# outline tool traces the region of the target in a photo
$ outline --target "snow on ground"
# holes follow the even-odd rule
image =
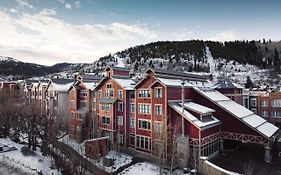
[[[117,60],[117,64],[116,67],[125,67],[123,60],[123,58],[121,58],[117,56],[116,55]]]
[[[131,163],[132,161],[132,157],[128,155],[122,153],[118,153],[114,151],[109,151],[109,152],[106,156],[106,158],[110,158],[115,160],[113,165],[109,167],[104,166],[102,162],[103,162],[103,158],[95,163],[97,166],[98,167],[110,173],[117,171],[118,169],[119,168],[126,165]]]
[[[160,173],[159,166],[148,162],[141,162],[143,163],[138,163],[131,166],[126,169],[120,173],[118,174],[121,175],[159,175]],[[189,175],[189,173],[183,173],[183,171],[178,169],[174,171],[171,174],[169,171],[162,169],[162,174],[180,175]]]
[[[33,155],[28,156],[24,156],[21,151],[21,148],[25,145],[18,144],[14,142],[9,139],[6,139],[0,138],[0,143],[3,144],[15,147],[17,150],[12,151],[8,152],[0,153],[0,157],[4,155],[4,156],[8,158],[17,164],[19,164],[26,168],[31,169],[33,169],[39,172],[41,171],[44,175],[54,174],[54,175],[58,174],[62,174],[56,170],[50,168],[52,165],[52,159],[48,157],[42,156],[42,155],[39,151],[35,151],[35,154]]]
[[[208,61],[210,68],[210,73],[212,73],[212,75],[215,71],[215,63],[213,57],[211,53],[211,51],[210,51],[208,46],[205,47],[206,51],[207,61]]]

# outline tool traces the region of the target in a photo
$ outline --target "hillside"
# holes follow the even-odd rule
[[[47,66],[30,63],[22,62],[10,57],[8,57],[0,56],[0,75],[5,76],[10,75],[23,77],[42,76],[59,72],[66,71],[75,71],[79,70],[84,66],[87,64],[78,64],[62,63],[56,64],[52,66]]]
[[[144,45],[136,46],[114,54],[110,54],[101,58],[92,64],[83,68],[83,72],[98,72],[108,66],[124,65],[134,72],[142,72],[148,67],[153,67],[185,71],[190,72],[207,73],[215,78],[219,76],[226,76],[241,84],[246,83],[246,77],[248,76],[258,85],[279,84],[280,78],[279,76],[281,63],[280,60],[281,42],[262,41],[246,41],[218,42],[210,41],[192,40],[190,41],[163,41],[151,43]]]

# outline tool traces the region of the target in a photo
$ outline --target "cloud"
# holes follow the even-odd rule
[[[65,3],[65,8],[67,9],[71,9],[72,7],[72,5],[68,3]]]
[[[77,1],[71,4],[72,3],[67,3],[66,1],[62,0],[58,0],[56,1],[64,5],[65,8],[69,10],[73,8],[71,7],[79,8],[81,5],[80,1]]]
[[[78,8],[82,5],[81,4],[80,1],[76,1],[74,4],[75,7]]]
[[[150,31],[145,25],[137,24],[132,25],[116,22],[109,24],[90,24],[76,25],[68,23],[60,19],[56,18],[56,11],[53,9],[44,9],[39,12],[30,14],[25,12],[19,13],[15,15],[10,15],[9,12],[0,10],[0,24],[1,28],[0,37],[0,54],[11,56],[26,61],[50,65],[58,62],[62,62],[66,61],[71,62],[91,62],[106,54],[118,51],[139,44],[152,41],[158,36],[157,33]]]
[[[21,0],[16,0],[17,6],[17,8],[26,8],[33,9],[33,6],[28,3],[27,1]]]
[[[239,38],[239,36],[237,36],[237,34],[233,31],[222,31],[224,32],[220,32],[216,33],[212,36],[208,38],[207,39],[207,40],[222,41],[226,41],[235,40]]]

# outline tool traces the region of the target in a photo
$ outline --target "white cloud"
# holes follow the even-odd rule
[[[11,8],[10,11],[12,13],[18,13],[18,10],[17,10],[13,8]]]
[[[68,3],[65,3],[65,8],[68,9],[72,9],[72,5]]]
[[[52,9],[44,9],[36,14],[30,14],[23,12],[16,15],[11,15],[6,11],[0,11],[0,24],[1,28],[0,37],[0,54],[7,55],[26,61],[50,65],[58,62],[62,62],[66,61],[71,62],[92,62],[102,56],[109,53],[116,52],[131,46],[155,40],[157,36],[156,32],[151,32],[147,27],[140,24],[134,25],[130,25],[122,23],[100,24],[93,24],[75,25],[67,23],[55,17],[56,11]]]
[[[208,38],[207,39],[207,40],[222,41],[227,41],[239,39],[239,35],[238,37],[237,34],[233,31],[222,31],[224,32],[219,32]]]
[[[75,7],[78,8],[82,5],[81,4],[80,1],[76,1],[74,4]]]
[[[28,8],[33,9],[33,6],[28,3],[27,1],[21,0],[16,0],[17,6],[19,8]]]

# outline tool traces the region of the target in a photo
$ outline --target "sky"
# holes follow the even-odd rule
[[[270,39],[274,41],[281,40],[281,0],[0,0],[0,55],[13,57],[22,61],[46,65],[51,65],[62,62],[81,63],[91,63],[99,58],[108,54],[123,50],[127,48],[156,41],[201,39],[206,40],[226,41],[235,40],[249,40]]]

